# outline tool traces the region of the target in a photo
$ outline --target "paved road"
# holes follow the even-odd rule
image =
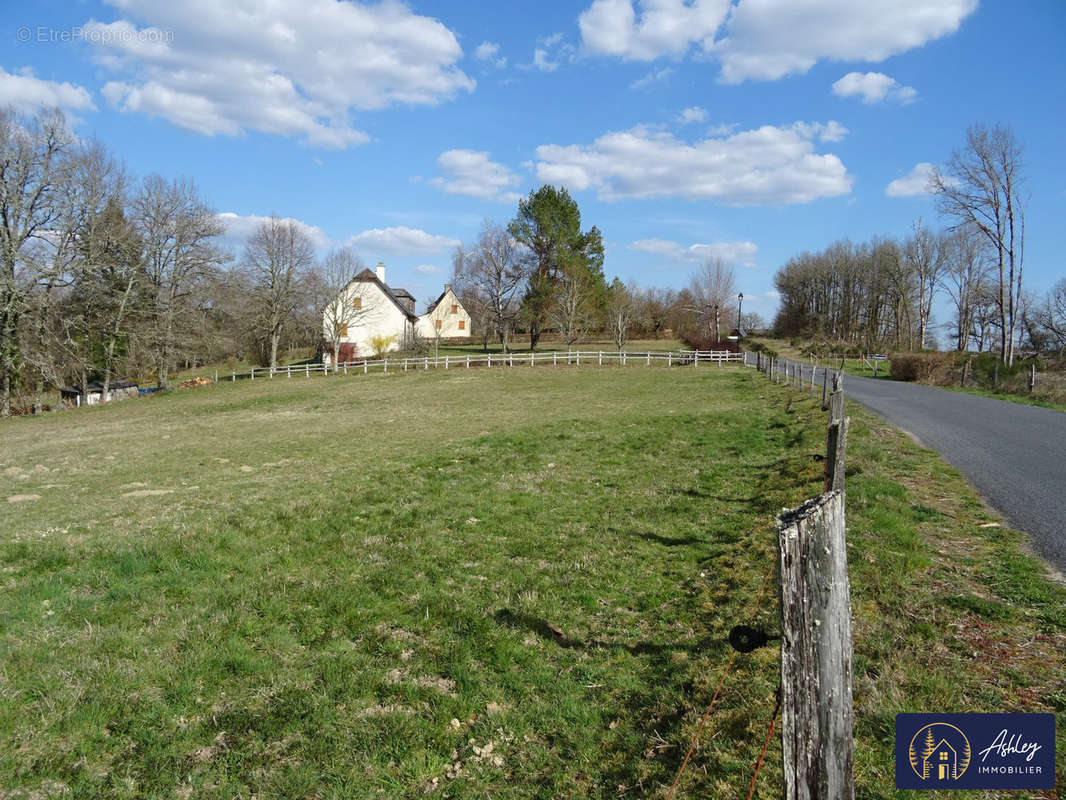
[[[915,436],[926,446],[939,452],[947,462],[956,467],[1013,526],[1030,534],[1036,551],[1062,572],[1066,572],[1066,413],[909,383],[846,376],[845,393],[897,427]],[[804,370],[804,379],[810,381],[810,366]],[[819,368],[815,381],[822,383],[822,373]]]

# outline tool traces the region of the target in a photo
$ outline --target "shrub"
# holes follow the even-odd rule
[[[395,335],[376,335],[371,337],[369,343],[376,359],[380,359],[392,346],[399,338]]]
[[[896,353],[891,356],[890,376],[897,380],[937,384],[948,377],[954,364],[954,355],[950,353],[927,352],[925,353]]]
[[[724,340],[716,339],[706,333],[690,332],[683,335],[682,340],[688,347],[694,350],[706,351],[713,350],[718,351],[739,352],[740,350],[738,343],[732,340]]]

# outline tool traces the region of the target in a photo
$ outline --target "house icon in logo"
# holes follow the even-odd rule
[[[971,747],[967,738],[959,728],[948,723],[937,722],[927,725],[914,734],[910,742],[908,750],[910,764],[914,772],[922,781],[937,782],[953,782],[959,779],[969,766],[971,758]]]
[[[945,739],[941,739],[932,752],[925,756],[923,760],[923,771],[926,776],[935,775],[937,780],[958,779],[958,753]]]

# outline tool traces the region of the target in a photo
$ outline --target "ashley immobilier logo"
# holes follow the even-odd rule
[[[896,718],[896,786],[900,789],[1052,789],[1055,783],[1055,719],[1053,714],[899,714]]]

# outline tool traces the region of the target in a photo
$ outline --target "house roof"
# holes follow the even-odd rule
[[[425,313],[428,314],[432,313],[450,292],[454,294],[450,286],[449,286],[429,305]],[[455,303],[465,312],[466,311],[456,295]]]
[[[358,273],[349,284],[353,282],[370,282],[376,284],[389,299],[412,321],[417,320],[417,316],[400,299],[400,297],[409,297],[413,298],[406,290],[400,289],[393,290],[381,281],[374,272],[367,268]]]
[[[77,385],[66,387],[61,387],[60,392],[64,395],[80,395],[86,392],[90,393],[103,391],[103,384],[99,382],[90,382],[83,392],[82,385]],[[109,390],[114,390],[136,388],[139,384],[126,380],[114,380],[109,383]]]

